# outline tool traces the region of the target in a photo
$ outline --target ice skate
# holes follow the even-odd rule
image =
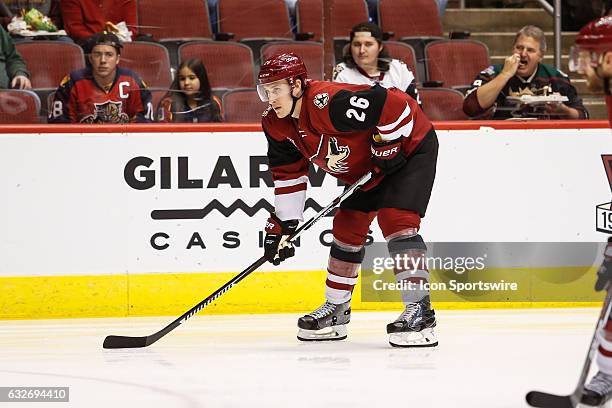
[[[429,296],[427,296],[417,303],[409,303],[405,309],[395,321],[387,325],[387,331],[390,345],[394,347],[433,347],[438,345],[433,329],[436,325],[435,313],[430,304]]]
[[[327,301],[314,311],[302,317],[298,321],[298,333],[297,338],[302,341],[317,341],[342,340],[347,337],[346,325],[350,320],[350,302],[337,305]]]
[[[612,396],[612,376],[599,371],[584,388],[581,403],[590,406],[603,406]]]

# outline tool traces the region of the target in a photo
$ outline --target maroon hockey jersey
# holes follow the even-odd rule
[[[153,109],[150,92],[142,80],[132,71],[118,66],[114,82],[108,90],[102,89],[95,81],[90,68],[75,71],[63,79],[53,98],[53,102],[49,114],[49,123],[112,123],[151,122],[153,118]]]
[[[308,169],[311,162],[342,181],[351,184],[373,169],[371,158],[371,143],[373,135],[379,134],[382,139],[388,141],[402,138],[403,151],[408,155],[415,149],[433,125],[420,109],[416,101],[405,93],[395,88],[386,89],[380,86],[353,85],[310,80],[303,96],[299,121],[289,116],[279,119],[270,107],[263,113],[262,126],[268,141],[268,156],[275,187],[275,212],[281,220],[297,219],[302,220],[306,191]]]

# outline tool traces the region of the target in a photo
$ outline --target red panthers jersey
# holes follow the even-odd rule
[[[377,134],[385,141],[401,138],[404,152],[408,155],[415,149],[433,125],[420,109],[416,101],[405,93],[395,88],[386,89],[380,86],[353,85],[320,81],[309,81],[303,96],[299,121],[290,116],[280,119],[270,107],[263,113],[262,126],[268,141],[268,158],[275,186],[275,212],[281,220],[297,219],[302,220],[306,191],[308,169],[311,162],[342,181],[351,184],[373,169],[371,147],[372,137]]]
[[[116,77],[110,88],[106,90],[96,83],[90,68],[75,71],[63,79],[54,96],[49,116],[49,123],[112,123],[151,122],[153,118],[153,109],[150,92],[138,75],[126,68],[117,67]]]

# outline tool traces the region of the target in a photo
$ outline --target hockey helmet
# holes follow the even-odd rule
[[[269,94],[270,84],[281,81],[287,81],[290,86],[285,89],[289,92],[294,83],[294,80],[299,78],[304,83],[307,77],[307,69],[302,59],[297,54],[290,52],[274,55],[265,61],[261,66],[258,78],[258,83],[257,90],[262,101],[268,101],[272,96],[276,97],[280,96],[279,94],[273,95]]]
[[[579,71],[581,67],[586,61],[590,61],[590,64],[595,67],[600,61],[601,56],[607,51],[612,51],[612,16],[604,16],[592,21],[583,27],[578,34],[575,41],[577,45],[570,48],[570,54],[569,65],[570,71]]]

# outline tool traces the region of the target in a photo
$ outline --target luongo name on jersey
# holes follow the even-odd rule
[[[270,107],[264,114],[262,121],[263,129],[268,141],[268,156],[275,187],[275,212],[281,220],[302,219],[306,191],[308,170],[310,161],[330,174],[349,184],[353,183],[373,167],[371,159],[371,141],[374,134],[378,134],[385,140],[393,140],[401,136],[404,152],[408,155],[416,148],[432,125],[419,108],[416,101],[405,93],[395,88],[388,89],[378,86],[340,84],[320,81],[309,81],[303,96],[299,120],[290,117],[278,118]]]

